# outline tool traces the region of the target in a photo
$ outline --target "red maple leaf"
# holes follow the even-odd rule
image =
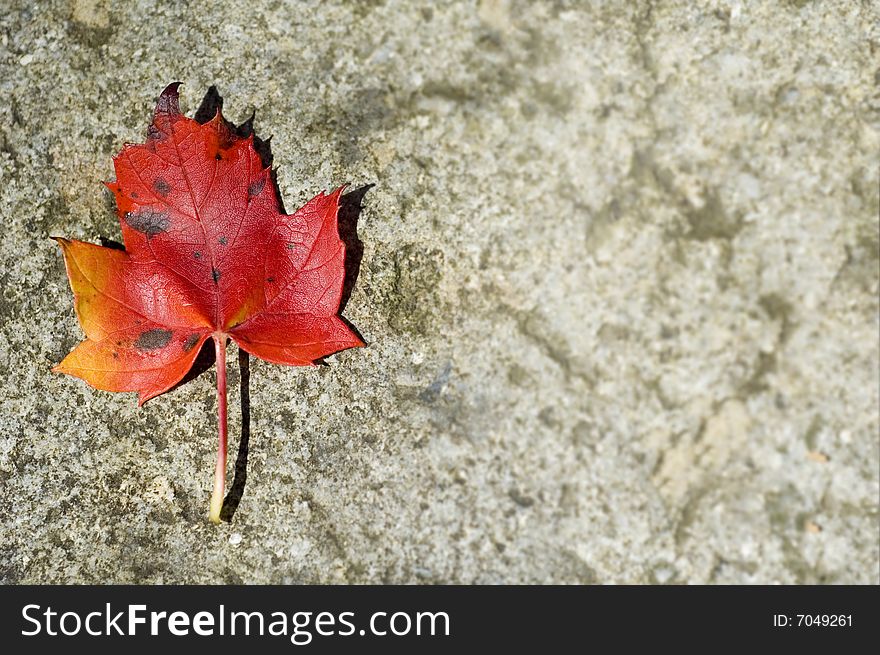
[[[225,486],[226,450],[226,344],[229,337],[247,352],[274,363],[308,366],[320,358],[347,348],[365,345],[338,315],[343,283],[345,250],[336,225],[342,186],[328,195],[321,193],[290,216],[282,212],[270,168],[264,167],[251,137],[238,137],[218,111],[214,118],[203,125],[180,114],[176,82],[162,91],[145,144],[127,144],[114,160],[116,180],[105,184],[115,194],[125,251],[60,238],[79,321],[87,337],[53,370],[79,377],[98,389],[139,392],[139,405],[177,385],[191,368],[205,340],[213,337],[216,352],[220,443],[210,517],[218,522]]]

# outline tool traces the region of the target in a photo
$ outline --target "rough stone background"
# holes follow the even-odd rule
[[[480,3],[205,1],[188,10],[179,3],[3,0],[0,16],[0,497],[0,578],[3,582],[376,583],[878,583],[878,156],[880,140],[880,11],[870,1],[484,2]],[[184,81],[182,105],[192,113],[210,84],[216,84],[234,121],[256,112],[257,133],[271,137],[287,210],[339,182],[377,185],[366,195],[358,232],[365,245],[361,273],[345,313],[370,344],[334,357],[329,367],[296,370],[252,360],[249,477],[234,522],[216,528],[205,521],[216,441],[214,371],[136,410],[134,395],[105,393],[49,371],[81,337],[58,249],[47,237],[119,238],[111,197],[99,181],[112,178],[111,157],[125,141],[142,140],[156,95],[173,80]],[[233,410],[232,460],[241,419]],[[230,351],[233,390],[239,377]]]

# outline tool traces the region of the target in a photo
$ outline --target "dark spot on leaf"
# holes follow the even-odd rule
[[[147,135],[148,139],[156,140],[159,141],[164,140],[166,136],[164,132],[154,125],[151,124],[147,129]]]
[[[266,281],[271,283],[275,281],[275,278],[273,277],[268,277]]]
[[[296,244],[291,242],[287,244],[287,249],[290,250],[294,250],[296,246]]]
[[[265,178],[261,178],[250,184],[247,191],[248,195],[248,199],[254,198],[259,195],[262,191],[264,187],[265,183]]]
[[[156,350],[165,347],[169,342],[172,336],[172,331],[159,328],[155,328],[144,332],[139,336],[135,343],[136,348],[143,350]]]
[[[137,193],[136,192],[132,192],[131,196],[133,199],[137,199],[139,197]]]
[[[162,178],[157,178],[153,183],[153,188],[156,192],[160,196],[164,197],[170,192],[171,188],[169,184]]]
[[[220,245],[227,245],[228,241],[226,237],[225,236],[221,236],[218,241]]]
[[[218,160],[218,161],[223,159],[222,155],[219,152],[215,154],[215,159]]]
[[[199,260],[201,259],[202,255],[200,251],[194,251],[193,254],[194,259]]]
[[[162,212],[158,212],[150,208],[144,208],[134,212],[128,212],[125,216],[125,222],[133,229],[144,234],[149,238],[166,231],[170,225],[170,221],[166,213]]]
[[[212,268],[212,272],[211,272],[213,280],[215,284],[220,280],[221,274],[219,270],[215,268]]]
[[[183,347],[184,352],[188,352],[192,350],[198,342],[200,338],[199,334],[192,334],[186,338]]]
[[[113,351],[112,355],[114,359],[118,359],[119,355],[120,354],[116,351]]]

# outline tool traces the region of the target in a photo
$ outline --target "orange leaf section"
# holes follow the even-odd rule
[[[344,276],[345,247],[338,234],[337,217],[343,186],[328,195],[323,192],[290,216],[281,212],[271,171],[263,166],[252,139],[235,136],[219,113],[204,125],[179,113],[177,83],[162,92],[145,144],[127,144],[114,160],[117,181],[106,183],[116,198],[125,251],[59,238],[76,304],[77,315],[87,338],[54,369],[81,378],[101,390],[139,392],[141,403],[170,389],[188,373],[205,339],[230,337],[255,356],[281,364],[306,365],[335,352],[364,344],[338,315]]]

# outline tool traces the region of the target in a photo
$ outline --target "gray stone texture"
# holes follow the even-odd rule
[[[880,10],[870,1],[538,2],[308,2],[209,0],[197,3],[3,0],[0,36],[0,582],[15,583],[878,583],[878,365],[878,153],[880,149]],[[60,254],[50,234],[93,241],[120,238],[112,198],[99,182],[113,177],[111,158],[126,141],[142,141],[157,93],[175,79],[182,81],[182,107],[192,115],[209,85],[217,84],[229,119],[242,121],[255,109],[257,133],[271,138],[287,210],[342,182],[377,185],[366,195],[358,231],[365,246],[360,276],[345,312],[370,345],[334,356],[326,368],[287,368],[251,359],[251,435],[247,487],[232,523],[214,527],[206,519],[216,441],[214,371],[137,409],[134,394],[110,394],[49,371],[81,338]],[[230,347],[232,461],[240,427],[235,348]]]

